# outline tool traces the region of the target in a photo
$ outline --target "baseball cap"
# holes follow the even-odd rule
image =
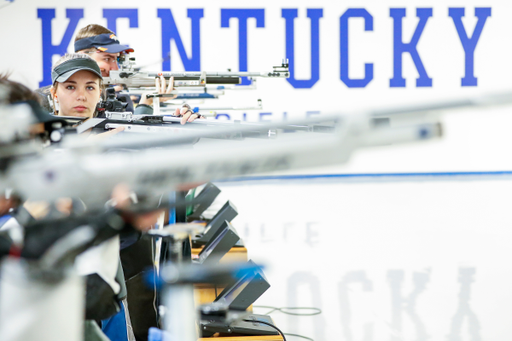
[[[55,82],[64,82],[77,72],[84,70],[89,71],[95,74],[102,79],[101,71],[97,63],[93,59],[89,58],[79,58],[67,60],[54,68],[52,71],[52,83],[55,84]]]
[[[126,52],[134,52],[134,50],[128,46],[124,45],[121,45],[115,34],[109,33],[104,33],[91,37],[85,38],[75,41],[74,47],[76,52],[93,47],[103,52],[113,53]]]

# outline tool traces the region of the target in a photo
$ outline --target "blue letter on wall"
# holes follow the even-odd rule
[[[117,18],[129,18],[129,28],[138,28],[138,9],[103,9],[103,17],[107,19],[107,28],[117,34]]]
[[[298,15],[298,9],[282,9],[282,17],[285,18],[286,26],[286,56],[289,60],[290,77],[286,80],[295,88],[311,88],[319,79],[319,20],[323,15],[323,9],[307,9],[307,17],[310,18],[311,24],[311,76],[309,80],[297,80],[295,77],[294,43],[295,39],[294,34],[294,20]]]
[[[70,41],[80,19],[83,18],[83,9],[66,9],[66,17],[70,20],[63,37],[59,45],[52,45],[52,21],[55,17],[55,9],[38,9],[38,16],[42,21],[42,41],[43,63],[43,79],[39,84],[40,87],[51,85],[51,79],[52,59],[54,55],[64,55],[67,51]]]
[[[192,51],[191,56],[189,59],[185,50],[174,19],[170,9],[158,9],[158,17],[161,18],[162,32],[162,56],[163,60],[162,65],[162,71],[171,71],[170,48],[171,39],[175,41],[180,56],[183,64],[186,71],[200,71],[200,20],[203,16],[203,9],[188,9],[187,16],[191,18],[192,34]]]
[[[477,86],[477,79],[474,75],[474,52],[487,18],[491,15],[491,8],[475,8],[475,15],[478,19],[477,23],[474,30],[471,38],[468,37],[462,22],[462,17],[464,16],[465,12],[464,8],[449,8],[449,15],[453,20],[465,53],[465,76],[461,80],[461,86]]]
[[[348,54],[348,19],[354,17],[359,17],[364,18],[365,26],[365,31],[373,31],[373,17],[364,9],[348,9],[340,18],[340,78],[349,88],[364,87],[373,79],[373,64],[365,63],[365,75],[364,79],[349,79]]]
[[[416,87],[432,87],[432,80],[427,74],[417,50],[417,44],[425,26],[428,18],[432,16],[432,8],[417,8],[417,15],[420,19],[412,38],[409,43],[404,43],[402,40],[402,18],[406,16],[406,12],[405,8],[390,8],[390,15],[393,19],[394,23],[394,42],[393,47],[394,69],[394,75],[390,82],[390,87],[405,87],[406,82],[402,75],[402,57],[403,53],[409,53],[413,60],[415,66],[419,73],[419,77],[416,81]]]
[[[239,71],[248,71],[247,45],[247,18],[256,18],[256,27],[260,28],[265,26],[264,14],[264,9],[221,9],[221,27],[225,28],[229,27],[229,22],[230,18],[238,18],[239,38]],[[246,77],[242,77],[242,85],[249,85],[251,83]]]

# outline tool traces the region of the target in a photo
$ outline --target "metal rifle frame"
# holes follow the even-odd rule
[[[233,121],[222,121],[209,119],[205,120],[196,120],[185,125],[181,125],[181,118],[173,116],[151,115],[136,115],[130,112],[105,112],[103,118],[92,118],[87,120],[80,118],[65,118],[81,123],[76,129],[79,134],[92,129],[99,132],[120,127],[125,127],[125,132],[144,133],[175,133],[179,131],[186,132],[190,132],[199,130],[210,129],[210,133],[220,128],[253,127],[253,131],[246,131],[242,133],[235,132],[229,134],[223,133],[216,136],[210,135],[210,138],[233,139],[240,139],[246,137],[271,138],[276,136],[277,131],[273,129],[266,130],[264,123],[245,122],[237,120]],[[316,124],[313,119],[310,124],[297,124],[282,122],[279,127],[285,131],[331,132],[333,132],[334,126]]]
[[[192,108],[194,112],[204,115],[203,111],[218,111],[223,110],[221,111],[242,110],[260,110],[263,108],[261,99],[258,99],[256,105],[250,106],[218,106],[198,105]],[[173,103],[168,103],[170,104],[160,105],[159,111],[165,113],[170,112],[174,112],[178,106],[172,107]]]
[[[111,71],[110,76],[103,79],[105,85],[114,85],[121,84],[128,88],[146,87],[150,87],[154,85],[155,79],[162,76],[167,79],[174,78],[175,83],[175,87],[184,86],[204,86],[207,84],[229,85],[230,84],[240,84],[240,77],[249,77],[253,78],[257,77],[274,78],[286,78],[290,77],[288,59],[282,61],[281,66],[274,66],[272,71],[266,72],[231,72],[233,71],[217,72],[200,71],[194,72],[156,72],[136,71],[133,67],[126,69]]]

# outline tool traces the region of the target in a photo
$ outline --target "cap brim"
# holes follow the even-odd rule
[[[108,44],[110,45],[106,45],[100,46],[101,45],[95,46],[95,47],[101,51],[104,52],[112,53],[129,52],[134,52],[134,49],[133,49],[128,46],[123,45],[119,44]]]
[[[66,72],[55,79],[55,82],[57,82],[61,83],[66,81],[74,74],[79,71],[88,71],[93,73],[99,77],[102,78],[102,75],[97,73],[97,71],[91,68],[81,67],[82,68],[77,68]]]

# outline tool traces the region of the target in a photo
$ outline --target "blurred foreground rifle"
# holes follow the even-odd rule
[[[152,201],[184,184],[273,171],[281,171],[343,163],[347,161],[354,150],[363,147],[430,139],[441,135],[441,128],[438,122],[398,127],[372,125],[371,115],[332,115],[303,120],[263,124],[259,126],[234,125],[219,128],[174,135],[126,136],[104,141],[87,141],[78,136],[69,136],[60,145],[58,151],[53,147],[20,156],[17,152],[11,153],[9,148],[0,148],[0,190],[12,189],[20,198],[25,199],[52,201],[63,197],[80,198],[90,207],[102,208],[117,184],[126,183],[139,197],[139,205],[146,199]],[[333,123],[332,132],[323,134],[283,134],[274,139],[255,139],[233,142],[228,140],[220,146],[210,143],[197,148],[184,148],[180,146],[202,138],[207,138],[227,134],[287,129],[294,125],[302,126]]]
[[[205,129],[184,134],[171,135],[167,134],[122,137],[97,143],[80,139],[76,141],[69,135],[61,145],[59,154],[52,148],[41,151],[41,147],[31,141],[17,141],[12,132],[13,128],[22,134],[27,125],[21,112],[6,106],[0,107],[4,111],[0,117],[0,190],[11,188],[23,198],[31,198],[35,200],[52,200],[62,197],[84,198],[98,206],[108,200],[113,187],[119,183],[126,183],[139,195],[149,197],[174,189],[181,184],[257,173],[327,165],[346,162],[353,150],[363,147],[426,139],[442,135],[440,125],[435,121],[429,124],[425,119],[429,113],[462,108],[485,107],[512,103],[512,93],[504,92],[423,105],[367,112],[353,115],[318,116],[312,119],[253,125],[232,123],[215,129]],[[328,126],[332,122],[332,132],[324,134],[281,134],[275,139],[263,139],[227,142],[220,147],[208,144],[194,149],[178,147],[205,138],[213,138],[222,134],[244,134],[256,131],[288,130],[290,126],[307,127],[318,125]],[[419,119],[420,123],[397,125],[398,117]],[[390,118],[390,124],[380,124],[378,120]],[[199,126],[203,120],[198,120],[189,126]],[[143,152],[125,152],[139,149]],[[13,121],[14,116],[21,119]]]

